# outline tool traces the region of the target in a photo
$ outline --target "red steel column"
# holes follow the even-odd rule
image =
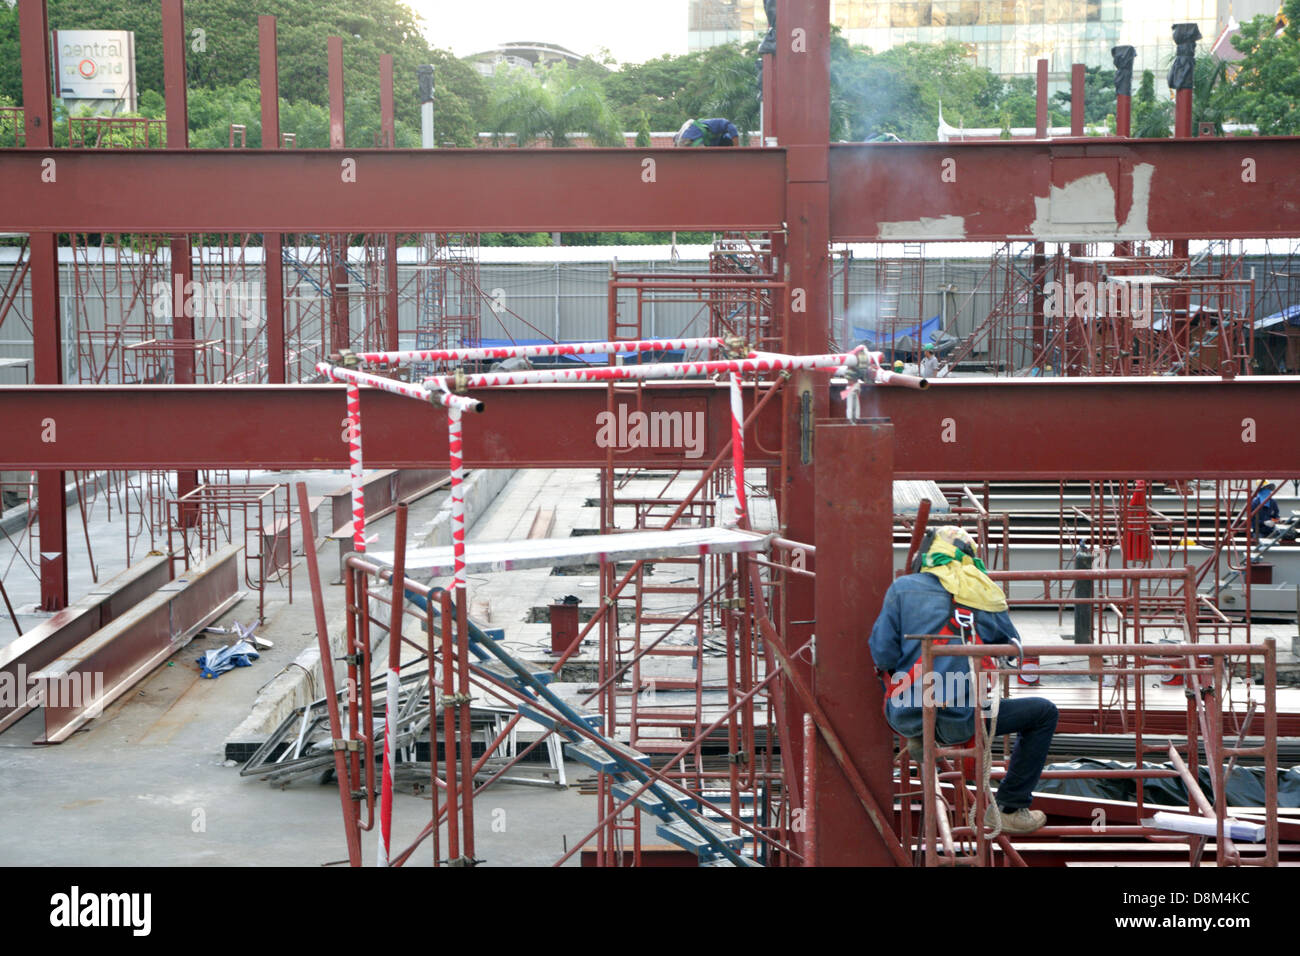
[[[172,150],[188,149],[188,127],[183,0],[162,0],[162,19],[166,120],[166,147]],[[170,244],[173,299],[173,338],[193,340],[194,336],[193,315],[186,316],[185,302],[189,297],[189,284],[192,280],[189,235],[172,235]],[[176,384],[190,384],[194,382],[194,353],[185,349],[178,349],[174,354],[174,371]]]
[[[34,379],[37,384],[63,384],[62,323],[60,304],[57,236],[53,233],[31,233],[29,239],[33,319]],[[19,8],[19,22],[26,147],[34,149],[49,149],[52,145],[51,73],[48,20],[45,0],[24,0]],[[40,470],[37,480],[40,557],[41,609],[48,611],[60,610],[68,605],[67,543],[65,477],[63,471]],[[60,425],[71,428],[71,424],[54,421],[56,441]]]
[[[188,119],[185,56],[186,43],[183,0],[162,0],[162,23],[166,120],[166,147],[170,150],[184,150],[188,148]],[[180,340],[193,340],[195,336],[192,301],[192,271],[190,239],[188,235],[172,235],[170,239],[172,306],[172,338]],[[195,384],[195,353],[191,348],[179,347],[173,353],[175,384]],[[177,472],[177,497],[183,496],[198,487],[198,473],[193,471]],[[197,511],[187,510],[181,518],[187,525],[197,521]]]
[[[867,638],[893,577],[893,425],[881,418],[862,425],[827,421],[816,426],[817,454],[825,465],[816,472],[815,525],[817,530],[816,595],[817,628],[815,694],[890,827],[893,823],[893,734],[882,717],[882,691],[875,677]],[[821,738],[815,760],[815,856],[820,866],[889,866],[895,862]]]
[[[1086,68],[1084,64],[1077,63],[1072,65],[1071,78],[1071,137],[1081,137],[1085,135]],[[1086,245],[1072,242],[1069,246],[1070,264],[1069,268],[1076,286],[1081,277],[1081,267],[1076,264],[1075,260],[1085,255]]]
[[[1046,139],[1048,134],[1048,61],[1040,58],[1037,62],[1036,83],[1036,139]],[[1044,310],[1045,300],[1041,282],[1035,281],[1032,302],[1033,311],[1032,334],[1034,361],[1040,361],[1045,347],[1047,336],[1044,320]],[[1033,247],[1033,276],[1040,276],[1046,263],[1045,244],[1037,241]]]
[[[777,68],[776,113],[780,117],[779,140],[787,155],[785,273],[789,290],[784,309],[784,339],[786,352],[809,354],[825,350],[830,333],[829,268],[829,0],[787,0],[778,4],[775,59]],[[815,423],[829,413],[828,373],[796,373],[784,389],[784,478],[781,520],[786,537],[815,544],[814,495]],[[816,594],[812,580],[794,575],[786,584],[781,633],[790,652],[807,642],[816,628]],[[798,739],[782,741],[783,760],[789,760],[795,780],[803,771]],[[803,724],[803,710],[787,692],[786,724],[792,733]],[[840,838],[842,828],[835,818],[822,817],[818,833],[831,843]],[[830,783],[825,797],[832,802],[850,790],[842,775]],[[795,661],[805,680],[810,676],[805,662]]]
[[[1174,334],[1180,349],[1187,350],[1190,346],[1190,299],[1186,292],[1179,291],[1172,296]],[[1175,139],[1192,139],[1193,90],[1189,88],[1176,90],[1175,111]],[[1190,253],[1189,240],[1173,240],[1172,253],[1175,259],[1189,259]]]
[[[1048,134],[1048,123],[1049,119],[1048,100],[1049,64],[1047,59],[1039,59],[1037,63],[1036,80],[1036,138],[1045,139]]]
[[[762,76],[761,127],[765,142],[759,145],[766,145],[766,139],[778,137],[776,110],[777,71],[776,56],[771,54],[765,54],[762,58],[763,69]]]
[[[330,341],[332,352],[340,352],[350,347],[350,321],[347,289],[348,277],[346,266],[349,242],[349,234],[336,234],[330,238],[331,257]],[[343,149],[345,145],[342,37],[330,36],[328,40],[328,77],[330,124],[330,149]]]
[[[1086,69],[1085,64],[1077,63],[1072,65],[1071,90],[1071,135],[1077,137],[1083,136],[1085,131],[1086,115]]]
[[[387,350],[399,350],[399,317],[397,251],[398,246],[396,234],[388,233],[385,237],[385,284],[386,288],[385,323],[385,340]],[[380,89],[382,148],[395,149],[395,134],[393,60],[391,55],[385,54],[380,56]]]
[[[267,380],[272,384],[286,383],[286,356],[284,316],[282,236],[278,233],[263,233],[264,270],[266,286],[267,346]],[[277,22],[273,15],[260,15],[258,19],[262,134],[262,149],[279,149],[281,140],[278,104],[278,77]]]

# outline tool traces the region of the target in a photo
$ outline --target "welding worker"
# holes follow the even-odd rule
[[[713,118],[704,120],[688,119],[673,137],[673,145],[679,147],[728,147],[737,146],[739,142],[739,133],[735,124],[724,118]]]
[[[1280,510],[1274,498],[1275,484],[1265,479],[1260,482],[1250,504],[1251,517],[1251,526],[1256,540],[1270,537],[1275,533],[1280,515]]]
[[[910,572],[891,583],[870,636],[870,652],[886,688],[885,719],[920,760],[924,700],[932,695],[936,703],[936,745],[966,745],[974,736],[976,697],[971,684],[971,657],[935,656],[933,675],[920,675],[922,644],[908,635],[953,635],[947,643],[1019,644],[1019,635],[1011,620],[1005,595],[987,575],[971,535],[957,526],[943,526],[925,535]],[[986,732],[997,736],[1018,734],[1006,775],[997,788],[996,800],[1003,833],[1016,834],[1031,833],[1046,824],[1046,814],[1028,808],[1045,763],[1058,719],[1057,708],[1049,699],[1018,697],[999,700],[995,727],[986,726]]]

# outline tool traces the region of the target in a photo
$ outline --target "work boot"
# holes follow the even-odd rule
[[[1046,814],[1041,811],[1021,808],[1013,811],[1001,810],[1001,824],[1002,832],[1009,834],[1026,834],[1034,832],[1043,827],[1046,822]]]

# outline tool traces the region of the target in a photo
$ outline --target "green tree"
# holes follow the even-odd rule
[[[1136,138],[1168,138],[1171,134],[1171,126],[1173,119],[1173,104],[1168,101],[1160,101],[1155,97],[1154,76],[1152,70],[1144,70],[1141,77],[1139,88],[1132,101],[1131,128],[1131,135]]]
[[[641,64],[628,65],[607,75],[603,83],[607,101],[625,129],[633,129],[638,117],[644,113],[652,131],[676,131],[690,115],[684,99],[684,92],[702,59],[699,52],[682,56],[667,55]]]
[[[1084,120],[1086,125],[1101,125],[1116,108],[1115,70],[1105,70],[1100,67],[1085,67],[1084,99]],[[1060,112],[1067,117],[1071,115],[1072,99],[1072,90],[1063,90],[1056,93],[1053,98],[1060,104]]]
[[[637,127],[635,146],[642,149],[649,148],[652,144],[652,133],[647,116],[642,111]]]
[[[1274,19],[1266,15],[1256,17],[1243,25],[1231,43],[1245,56],[1234,68],[1231,80],[1224,84],[1218,105],[1226,116],[1238,122],[1254,124],[1262,135],[1300,135],[1300,0],[1288,0],[1282,8],[1289,23],[1277,37]]]
[[[622,146],[624,141],[621,125],[606,101],[601,87],[589,78],[568,69],[565,63],[558,63],[544,70],[540,75],[524,69],[505,70],[497,73],[491,80],[489,109],[490,129],[496,142],[508,136],[519,146],[527,146],[539,140],[548,140],[553,147],[572,146],[569,137],[575,133],[586,133],[596,146]]]
[[[436,66],[438,141],[473,146],[487,97],[482,79],[472,67],[447,52],[432,50],[420,31],[420,20],[402,0],[263,0],[252,6],[245,0],[204,0],[186,5],[187,81],[190,90],[233,88],[242,81],[258,77],[258,13],[277,15],[280,96],[286,100],[328,106],[327,37],[342,36],[348,145],[373,146],[373,116],[377,114],[380,54],[392,54],[394,61],[396,119],[419,129],[416,67],[429,62]],[[135,31],[138,88],[142,91],[163,91],[161,5],[155,0],[49,0],[49,18],[52,29],[119,29]],[[0,2],[0,92],[21,103],[21,64],[18,54],[16,9]]]
[[[892,133],[907,141],[934,140],[941,106],[946,121],[954,125],[993,127],[998,125],[1005,84],[988,70],[972,64],[958,43],[931,44],[907,43],[876,54],[866,48],[854,47],[841,55],[838,71],[833,66],[832,81],[833,99],[837,94],[844,102],[843,109],[848,119],[847,138],[857,142],[879,134]],[[832,63],[836,62],[836,47],[832,45]]]

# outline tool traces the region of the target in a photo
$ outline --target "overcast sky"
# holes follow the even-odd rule
[[[687,0],[565,0],[559,3],[540,0],[406,0],[424,20],[425,33],[433,47],[449,48],[459,56],[470,55],[510,41],[542,41],[558,44],[581,54],[595,55],[601,46],[608,48],[619,63],[638,63],[669,53],[686,53]]]

